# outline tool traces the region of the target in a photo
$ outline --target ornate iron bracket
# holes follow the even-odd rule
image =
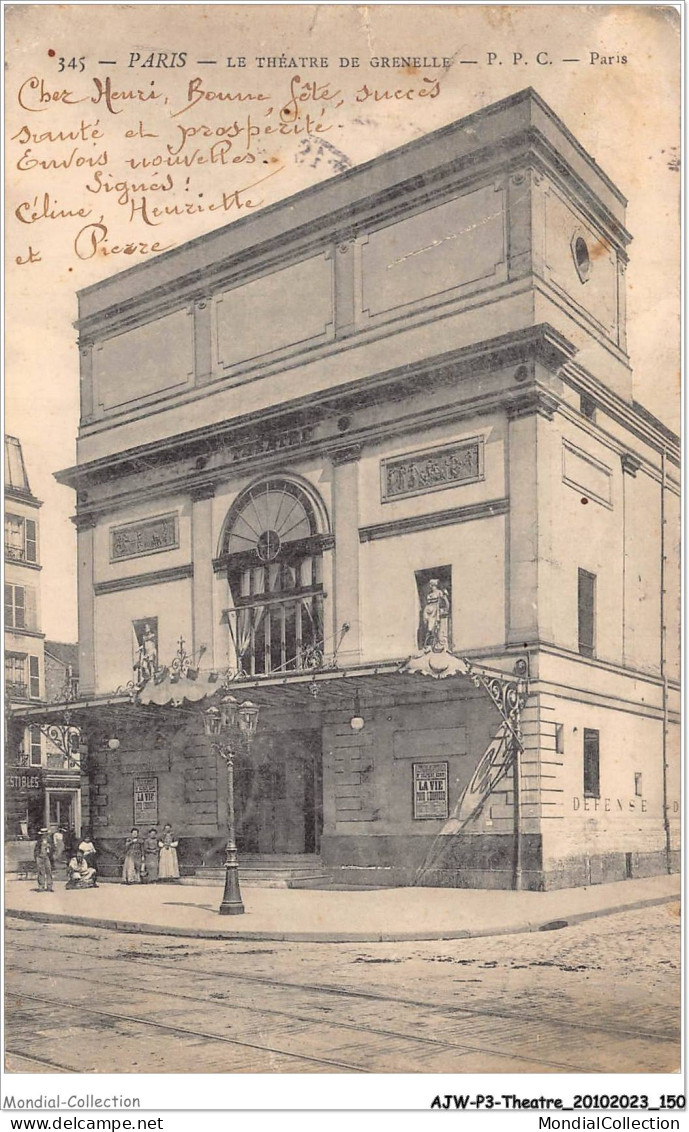
[[[49,723],[39,723],[35,724],[43,735],[56,747],[63,758],[70,766],[81,771],[83,768],[81,759],[75,758],[75,745],[78,745],[81,735],[81,730],[73,721],[72,713],[68,710],[62,713],[62,717],[59,722]]]
[[[514,669],[515,679],[472,664],[468,659],[463,658],[467,675],[475,686],[482,689],[488,694],[515,742],[523,749],[521,738],[521,713],[528,698],[528,661],[522,657],[517,661]]]

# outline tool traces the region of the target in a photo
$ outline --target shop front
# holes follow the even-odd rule
[[[6,766],[5,775],[5,838],[7,842],[20,842],[32,840],[38,830],[44,824],[45,808],[42,772],[41,768],[24,765]]]

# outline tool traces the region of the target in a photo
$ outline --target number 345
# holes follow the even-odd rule
[[[85,69],[85,57],[66,59],[64,57],[60,57],[58,61],[58,68],[60,73],[68,69],[83,72]]]

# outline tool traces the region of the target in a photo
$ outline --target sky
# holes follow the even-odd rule
[[[76,640],[76,547],[73,491],[57,484],[52,473],[73,464],[79,417],[79,361],[75,326],[78,290],[157,253],[122,255],[109,250],[130,241],[175,246],[244,214],[191,209],[150,224],[142,217],[140,201],[205,205],[221,191],[254,184],[267,164],[271,175],[250,193],[265,206],[336,173],[338,160],[355,166],[532,84],[628,199],[627,226],[633,236],[627,280],[628,349],[634,370],[634,396],[676,430],[679,422],[679,15],[670,7],[646,5],[380,5],[65,5],[6,7],[6,243],[5,374],[6,431],[21,438],[33,492],[45,502],[41,512],[43,627],[49,639]],[[207,153],[214,142],[223,142],[229,164],[145,168],[141,160],[156,153]],[[327,125],[330,148],[315,164],[308,142],[289,119],[294,107],[302,125],[307,114]],[[273,104],[285,132],[247,138]],[[93,223],[108,233],[92,254]],[[422,61],[400,67],[398,56]],[[139,183],[156,188],[136,194]]]

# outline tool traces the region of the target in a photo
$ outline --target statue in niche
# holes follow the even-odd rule
[[[449,621],[451,609],[449,591],[441,586],[438,578],[430,578],[423,601],[422,615],[423,648],[425,652],[433,651],[439,652],[449,648]]]
[[[142,685],[154,677],[158,667],[157,633],[149,623],[145,623],[140,637],[137,660],[134,666],[138,677],[137,682]]]

